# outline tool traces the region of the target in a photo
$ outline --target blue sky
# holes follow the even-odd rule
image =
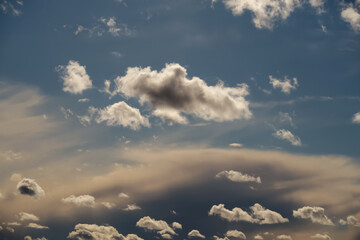
[[[91,232],[93,239],[107,239],[115,236],[126,239],[183,239],[200,238],[243,239],[242,234],[232,235],[228,231],[240,231],[249,239],[358,239],[360,230],[359,174],[360,90],[360,1],[296,0],[152,0],[131,0],[22,1],[0,0],[0,133],[0,202],[1,215],[0,236],[4,239],[22,239],[26,236],[54,239],[83,239],[81,231]],[[240,208],[248,218],[226,217],[219,204],[225,204],[226,209]],[[172,222],[181,223],[182,229],[171,226]],[[105,226],[107,233],[99,233],[101,226]],[[126,193],[129,197],[119,197],[120,192]]]

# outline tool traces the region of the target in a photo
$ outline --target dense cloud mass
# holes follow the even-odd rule
[[[237,171],[231,170],[227,171],[224,171],[220,172],[217,174],[216,175],[217,178],[221,178],[223,177],[229,179],[230,181],[237,182],[252,182],[261,183],[261,178],[259,177],[254,177]]]
[[[301,139],[293,134],[288,130],[282,129],[278,130],[274,133],[274,135],[275,137],[280,139],[285,140],[289,142],[294,146],[301,146],[302,144]]]
[[[63,85],[63,91],[68,92],[72,94],[80,94],[85,90],[91,88],[92,88],[92,81],[91,81],[89,76],[86,71],[86,67],[79,64],[79,62],[72,60],[70,60],[67,66],[63,66],[59,65],[56,69],[60,74],[60,76],[64,82]]]
[[[226,209],[223,204],[215,205],[209,210],[209,215],[218,215],[222,218],[228,221],[244,221],[252,223],[263,224],[269,224],[284,223],[289,221],[288,219],[283,217],[278,213],[265,208],[257,203],[250,207],[251,213],[244,211],[240,208],[236,208],[236,207],[231,210]]]
[[[269,82],[273,87],[275,89],[279,88],[281,91],[282,92],[286,94],[290,94],[291,90],[295,90],[298,86],[299,85],[298,82],[297,78],[294,78],[292,79],[293,83],[291,83],[291,80],[287,77],[285,76],[284,80],[277,79],[273,77],[271,75],[269,76],[270,82]]]
[[[77,205],[75,206],[84,207],[91,207],[91,208],[95,207],[95,199],[93,196],[89,195],[81,195],[77,196],[73,195],[69,195],[71,196],[62,199],[61,201],[64,203],[71,203]]]
[[[99,109],[92,107],[89,108],[89,112],[91,117],[98,123],[105,122],[109,126],[119,126],[128,127],[134,130],[138,130],[143,126],[150,127],[149,120],[145,117],[141,115],[139,109],[132,107],[122,101],[109,106],[103,109]]]
[[[211,120],[219,122],[236,120],[237,119],[248,119],[252,115],[248,107],[249,103],[245,100],[244,96],[248,95],[247,85],[240,84],[236,87],[225,87],[222,82],[215,86],[209,86],[201,79],[197,77],[190,79],[187,78],[187,70],[177,63],[168,64],[160,71],[152,71],[150,67],[144,68],[134,67],[128,69],[126,75],[115,79],[116,87],[115,91],[121,93],[126,97],[133,97],[137,98],[141,104],[149,103],[153,110],[152,114],[161,118],[170,124],[174,123],[187,124],[188,120],[183,114],[189,114],[208,121]]]
[[[162,220],[157,220],[153,219],[148,216],[144,216],[146,217],[141,218],[136,224],[137,227],[144,228],[144,229],[157,231],[160,235],[167,234],[176,235],[175,231],[164,221]]]
[[[324,225],[334,225],[332,221],[325,215],[325,212],[324,208],[320,207],[313,207],[305,206],[303,207],[293,211],[293,216],[296,218],[306,219],[310,219],[313,223],[318,223]]]
[[[128,234],[126,237],[119,233],[114,227],[110,226],[101,226],[94,224],[77,224],[75,227],[74,231],[70,232],[67,238],[71,239],[82,240],[90,239],[95,240],[143,240],[143,239],[134,234]]]
[[[198,230],[191,230],[188,234],[187,236],[190,238],[200,238],[205,239],[205,236],[201,234]]]
[[[17,188],[21,194],[26,195],[28,195],[34,197],[35,199],[39,199],[45,196],[45,193],[43,189],[38,185],[34,179],[26,178],[24,178],[17,184]]]
[[[351,225],[355,226],[360,227],[360,223],[358,219],[354,216],[351,215],[347,217],[346,220],[342,219],[339,220],[339,223],[342,225]]]

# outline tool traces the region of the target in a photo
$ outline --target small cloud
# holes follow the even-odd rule
[[[356,124],[360,124],[360,112],[356,113],[355,113],[352,119],[352,122]]]
[[[40,225],[36,223],[30,223],[26,226],[29,228],[40,229],[49,229],[49,227],[47,226]]]
[[[273,135],[277,138],[288,141],[289,142],[294,146],[301,146],[302,144],[301,139],[298,137],[292,134],[289,130],[281,129],[279,130],[277,130]]]
[[[119,193],[118,196],[120,198],[129,198],[129,195],[125,193],[121,192],[123,193]]]
[[[14,182],[18,182],[22,179],[22,175],[19,173],[13,173],[10,178],[10,180]]]
[[[172,228],[175,229],[182,229],[182,225],[181,224],[177,222],[173,222],[172,224]]]
[[[229,144],[230,147],[234,147],[239,148],[243,147],[243,144],[237,143],[233,143]]]
[[[72,109],[67,108],[69,109],[65,109],[64,107],[61,107],[60,110],[64,116],[65,119],[69,119],[70,117],[70,116],[74,115],[72,111],[70,110]]]
[[[70,196],[62,199],[61,201],[64,203],[70,203],[74,204],[79,207],[89,207],[91,208],[95,207],[95,199],[93,196],[89,195],[81,195],[77,196],[71,195]]]
[[[279,235],[275,238],[278,240],[292,240],[292,237],[289,235]]]
[[[201,238],[205,239],[205,236],[201,234],[198,230],[191,230],[188,234],[187,236],[190,238]]]
[[[164,221],[162,220],[157,220],[153,219],[148,216],[141,218],[136,224],[137,227],[143,228],[147,230],[151,230],[155,231],[159,234],[161,235],[165,234],[176,235],[175,231]]]
[[[111,209],[115,207],[115,204],[114,203],[106,202],[101,202],[101,204],[105,207],[109,209]]]
[[[349,23],[352,28],[355,32],[360,32],[360,15],[359,11],[354,4],[349,4],[344,8],[342,9],[341,14],[342,19],[346,22]],[[356,5],[359,3],[355,4]]]
[[[77,102],[88,102],[91,100],[87,98],[82,98],[77,100],[79,101]]]
[[[332,226],[334,225],[332,221],[326,216],[324,212],[325,212],[324,208],[320,207],[312,207],[306,206],[304,207],[303,207],[293,211],[293,216],[296,218],[305,219],[309,219],[312,221],[311,222],[320,224],[324,225],[328,225]]]
[[[112,51],[111,54],[116,57],[122,57],[123,55],[123,54],[117,51]]]
[[[285,80],[282,80],[274,78],[270,75],[269,77],[270,81],[269,82],[273,87],[274,89],[279,88],[281,91],[282,92],[286,94],[290,94],[291,90],[295,90],[298,86],[299,85],[298,82],[297,78],[293,78],[292,81],[294,83],[291,83],[291,81],[286,75],[284,79]]]
[[[230,181],[237,182],[255,182],[260,184],[261,182],[261,178],[259,177],[254,177],[237,171],[231,170],[229,171],[223,171],[216,174],[216,178],[224,178],[222,177],[229,179]]]
[[[354,216],[351,215],[347,217],[346,220],[340,219],[339,221],[340,225],[351,225],[355,226],[360,227],[360,223],[358,219]]]
[[[28,195],[34,197],[35,199],[39,199],[45,196],[45,193],[43,189],[38,185],[34,179],[27,178],[23,178],[17,185],[17,188],[22,195]]]
[[[122,209],[125,211],[130,211],[141,210],[141,207],[140,207],[135,204],[128,204],[126,208]]]
[[[264,239],[261,235],[257,234],[258,235],[254,236],[254,240],[263,240]]]
[[[317,234],[311,236],[311,238],[321,240],[332,240],[332,239],[329,235],[325,234],[321,234],[317,233]]]
[[[246,239],[246,235],[242,232],[237,230],[228,230],[225,234],[226,237],[231,238],[242,239]]]
[[[86,71],[86,66],[81,66],[78,61],[70,60],[67,66],[64,66],[60,65],[56,67],[56,71],[59,72],[60,76],[63,81],[63,90],[64,92],[68,92],[72,94],[82,94],[83,91],[89,89],[93,87],[92,82],[89,76]]]
[[[20,152],[15,152],[11,150],[7,150],[5,151],[0,151],[0,160],[1,160],[9,162],[17,160],[22,159],[22,153]]]
[[[19,212],[21,213],[18,213],[16,217],[20,220],[18,221],[37,221],[41,220],[35,215],[30,213],[23,212]]]
[[[325,33],[327,33],[327,27],[325,25],[321,25],[321,30]]]
[[[177,212],[175,210],[171,210],[170,212],[175,215],[177,215]]]

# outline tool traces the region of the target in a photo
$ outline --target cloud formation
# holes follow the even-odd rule
[[[44,226],[36,223],[30,223],[26,226],[29,228],[40,229],[49,229],[49,227],[48,226]]]
[[[297,78],[293,78],[291,84],[291,79],[289,79],[286,75],[284,79],[284,80],[277,79],[273,77],[270,74],[269,78],[270,80],[269,82],[273,87],[275,89],[279,88],[281,92],[285,93],[286,94],[290,94],[291,90],[294,90],[299,86]]]
[[[142,218],[136,223],[136,226],[141,228],[153,231],[157,231],[157,233],[161,235],[166,234],[176,235],[175,231],[164,221],[162,220],[157,220],[153,219],[148,216],[146,216]]]
[[[352,121],[353,123],[360,124],[360,112],[356,113],[355,113],[352,119]]]
[[[218,215],[222,218],[228,221],[244,221],[252,223],[256,223],[261,225],[264,224],[272,224],[290,222],[287,218],[282,217],[279,213],[264,208],[259,204],[257,203],[250,207],[250,211],[249,213],[241,209],[236,207],[231,210],[226,209],[223,204],[215,205],[209,210],[209,215]]]
[[[347,217],[346,220],[340,219],[339,222],[341,225],[351,225],[355,226],[360,227],[360,224],[358,219],[354,216],[351,215]]]
[[[187,236],[190,238],[200,238],[205,239],[205,236],[201,234],[198,230],[191,230],[188,234]]]
[[[311,236],[311,238],[321,240],[332,240],[332,239],[329,235],[325,234],[321,234],[317,233],[317,234]]]
[[[123,101],[119,102],[102,109],[91,107],[89,108],[90,118],[91,119],[93,118],[97,124],[98,123],[105,122],[109,126],[119,126],[128,127],[133,130],[138,130],[143,126],[150,127],[149,121],[146,117],[142,116],[138,108],[133,108]]]
[[[116,87],[115,92],[123,94],[126,97],[136,97],[141,104],[148,104],[153,108],[152,115],[159,117],[163,120],[170,124],[176,123],[183,124],[188,124],[188,119],[183,114],[192,115],[207,121],[215,121],[219,122],[228,121],[232,121],[238,119],[248,119],[252,115],[248,107],[249,103],[244,98],[248,93],[247,85],[240,84],[236,87],[225,87],[222,82],[214,86],[208,86],[202,79],[195,77],[188,79],[186,69],[177,63],[167,64],[160,72],[153,70],[149,67],[143,68],[136,67],[128,68],[125,76],[115,78]]]
[[[71,203],[77,205],[75,206],[84,207],[88,207],[92,208],[95,207],[95,199],[93,196],[89,195],[81,195],[77,196],[73,195],[69,195],[71,196],[62,199],[61,201],[64,203]]]
[[[45,193],[43,189],[38,185],[34,179],[26,178],[24,178],[17,184],[17,188],[21,194],[26,195],[28,195],[34,197],[35,199],[39,199],[45,196]]]
[[[141,210],[141,207],[137,206],[139,205],[133,204],[128,204],[126,208],[123,209],[126,211],[130,211]]]
[[[292,237],[288,235],[279,235],[275,238],[278,240],[292,240]]]
[[[277,130],[274,134],[275,137],[280,139],[285,140],[289,142],[294,146],[301,146],[302,144],[301,139],[298,137],[292,134],[289,130],[281,129],[279,130]]]
[[[335,224],[325,215],[325,211],[324,208],[320,207],[315,207],[305,206],[303,207],[293,211],[293,216],[296,218],[305,219],[309,219],[312,221],[311,222],[320,224],[324,225],[328,225],[332,226]]]
[[[58,65],[60,66],[56,67],[56,71],[59,72],[60,76],[63,81],[63,91],[68,92],[72,94],[80,94],[85,90],[92,88],[92,82],[89,76],[86,71],[86,66],[81,66],[78,61],[70,60],[66,66]]]
[[[84,240],[86,239],[99,240],[144,240],[138,236],[134,234],[128,234],[126,237],[118,232],[114,227],[110,226],[101,226],[94,224],[77,224],[74,229],[74,231],[70,232],[67,237],[67,238],[71,239]]]
[[[352,29],[356,32],[360,32],[360,15],[359,11],[360,3],[359,1],[355,1],[355,4],[348,4],[341,12],[341,16],[343,20],[351,25]]]
[[[216,174],[216,178],[226,178],[234,182],[255,182],[260,184],[261,182],[261,178],[259,177],[255,177],[245,174],[242,173],[238,171],[230,170],[229,171],[225,170],[227,171],[222,171]]]
[[[17,214],[17,219],[18,217],[19,221],[37,221],[41,220],[35,215],[30,213],[23,212],[21,212]]]
[[[226,237],[229,238],[244,239],[246,239],[246,235],[242,232],[237,230],[228,230],[225,234]]]

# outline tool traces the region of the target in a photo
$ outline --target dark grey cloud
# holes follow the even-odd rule
[[[27,178],[23,178],[17,185],[17,188],[21,194],[31,196],[37,199],[41,198],[45,196],[45,193],[43,189],[38,185],[34,179]]]

